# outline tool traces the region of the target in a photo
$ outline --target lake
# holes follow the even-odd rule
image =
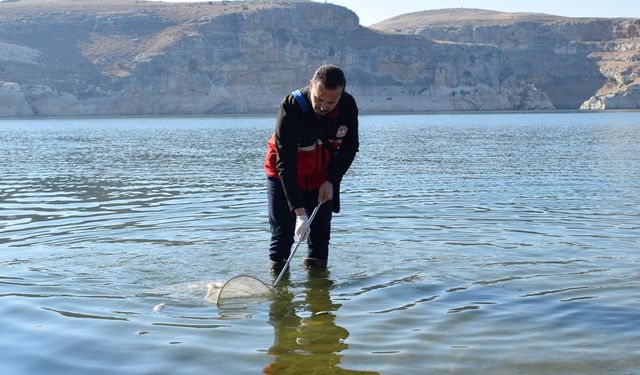
[[[342,212],[334,217],[328,275],[310,275],[302,266],[305,249],[299,249],[280,297],[239,310],[222,310],[204,300],[208,282],[222,282],[242,273],[272,283],[266,259],[269,239],[263,159],[275,117],[120,118],[0,120],[0,366],[6,374],[348,374],[638,374],[640,362],[640,112],[568,113],[563,112],[360,116],[361,150],[343,183]]]

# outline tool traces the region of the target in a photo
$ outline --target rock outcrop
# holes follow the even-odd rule
[[[580,109],[587,110],[626,109],[640,109],[640,23],[632,22],[622,23],[622,38],[604,44],[602,51],[594,53],[590,56],[597,60],[601,74],[607,79],[605,84],[590,98],[581,105]]]
[[[19,117],[32,116],[33,114],[32,110],[25,97],[25,95],[20,85],[14,82],[0,82],[0,116]]]
[[[559,109],[621,109],[640,108],[637,86],[640,75],[640,19],[568,18],[542,14],[518,13],[505,13],[473,9],[446,9],[448,10],[418,12],[395,17],[372,26],[373,29],[408,35],[419,35],[428,39],[476,45],[491,45],[505,52],[507,69],[512,71],[517,79],[530,83],[550,97],[554,106]]]
[[[499,110],[576,109],[591,96],[611,94],[602,88],[619,87],[599,63],[607,58],[597,55],[619,47],[622,37],[632,40],[637,21],[596,20],[570,27],[571,20],[550,16],[502,24],[485,24],[477,14],[459,25],[449,22],[434,27],[428,14],[422,14],[410,28],[404,20],[392,19],[389,24],[368,28],[360,26],[357,15],[344,7],[307,1],[269,1],[178,3],[147,2],[139,0],[115,0],[101,4],[91,0],[22,0],[0,3],[0,81],[7,82],[0,86],[0,116],[155,115],[188,115],[234,113],[273,113],[282,97],[291,90],[306,83],[316,67],[324,63],[334,63],[344,68],[348,76],[348,90],[355,95],[362,112],[403,112],[441,110]],[[625,70],[620,70],[626,87],[634,86]],[[450,18],[460,17],[455,11],[448,11]]]

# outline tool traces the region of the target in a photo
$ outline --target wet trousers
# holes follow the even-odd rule
[[[295,241],[294,237],[296,217],[295,213],[290,209],[280,180],[268,176],[267,182],[269,220],[271,232],[271,242],[269,250],[269,259],[276,262],[286,261],[290,254]],[[318,211],[311,225],[310,235],[307,240],[308,250],[308,258],[313,258],[327,260],[328,254],[332,214],[332,201],[323,204]],[[306,210],[309,217],[317,204],[318,190],[302,190]]]

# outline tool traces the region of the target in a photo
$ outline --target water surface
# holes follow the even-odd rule
[[[275,374],[438,373],[633,374],[640,368],[640,267],[640,125],[640,112],[587,113],[361,116],[361,150],[343,185],[342,212],[334,218],[329,274],[309,275],[301,266],[304,250],[299,251],[282,298],[240,311],[223,311],[203,301],[208,283],[247,273],[271,282],[265,259],[269,240],[263,156],[275,119],[268,117],[9,120],[0,121],[0,333],[0,365],[6,373],[127,374],[262,373],[263,369]],[[160,312],[152,311],[160,302],[166,305]]]

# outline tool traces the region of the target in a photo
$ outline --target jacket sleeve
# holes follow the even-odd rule
[[[302,112],[293,102],[293,95],[288,95],[282,102],[279,108],[277,116],[275,134],[275,144],[277,153],[276,166],[290,209],[293,210],[300,207],[304,207],[304,203],[298,183],[297,174],[297,152],[300,126],[297,126],[301,119]]]
[[[336,156],[332,157],[328,176],[327,180],[336,186],[341,182],[343,176],[350,167],[359,149],[358,122],[358,110],[354,99],[350,95],[345,97],[345,102],[342,110],[346,116],[344,120],[348,125],[348,131]]]

